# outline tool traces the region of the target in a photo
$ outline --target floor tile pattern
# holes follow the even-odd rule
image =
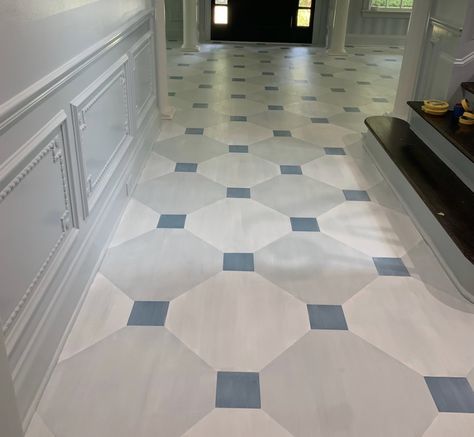
[[[197,53],[181,53],[178,41],[169,46],[169,95],[176,112],[174,120],[164,122],[151,154],[72,329],[32,421],[27,437],[225,437],[465,437],[474,435],[474,305],[463,300],[364,149],[364,118],[392,110],[403,50],[397,47],[348,47],[346,56],[331,57],[319,48],[255,44],[207,44]]]

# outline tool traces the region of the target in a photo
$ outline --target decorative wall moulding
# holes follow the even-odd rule
[[[61,111],[15,154],[0,171],[0,226],[2,230],[2,261],[0,267],[0,275],[2,279],[2,294],[0,301],[5,300],[1,306],[8,314],[2,313],[3,332],[8,335],[12,327],[34,295],[39,294],[34,300],[39,301],[42,293],[38,291],[47,271],[70,235],[75,222],[70,186],[70,173],[67,155],[68,151],[65,112]],[[26,245],[33,240],[33,230],[39,231],[40,235],[33,250],[28,250]],[[20,252],[27,249],[28,256]]]
[[[70,103],[74,128],[76,151],[80,174],[83,212],[84,218],[89,215],[97,200],[127,149],[132,137],[131,132],[130,99],[128,73],[129,60],[128,55],[124,55]]]
[[[126,38],[143,24],[154,17],[154,9],[150,8],[137,14],[112,33],[85,50],[63,65],[45,76],[0,106],[0,134],[7,130],[19,120],[82,72],[86,68],[97,60],[102,57],[110,50]]]
[[[144,119],[156,97],[155,76],[154,72],[155,68],[154,46],[153,33],[148,32],[139,39],[130,50],[130,56],[132,63],[132,76],[134,93],[136,124],[136,129],[140,128]]]

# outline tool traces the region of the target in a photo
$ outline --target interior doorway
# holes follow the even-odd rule
[[[313,39],[315,0],[212,0],[211,21],[211,40],[236,41],[299,43],[311,44]]]

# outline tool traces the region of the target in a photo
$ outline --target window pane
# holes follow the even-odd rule
[[[228,7],[226,6],[215,6],[214,9],[214,23],[217,24],[228,24]]]
[[[311,10],[309,9],[298,9],[297,22],[297,27],[310,27]]]
[[[305,7],[310,8],[312,4],[312,0],[299,0],[299,7]]]
[[[386,7],[387,5],[387,0],[372,0],[371,5],[373,7]]]
[[[218,5],[226,5],[228,4],[228,0],[215,0],[215,4]]]
[[[390,8],[400,8],[401,6],[401,0],[388,0],[387,5]]]
[[[413,6],[413,0],[403,0],[402,3],[402,7],[405,8],[410,8],[410,10]]]

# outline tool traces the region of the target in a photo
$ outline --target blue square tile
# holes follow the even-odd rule
[[[346,68],[343,70],[348,71],[357,71],[357,69],[355,68]]]
[[[215,408],[238,408],[257,409],[261,408],[259,374],[252,372],[223,372],[221,371],[217,373],[216,398]]]
[[[229,152],[234,153],[248,153],[248,146],[246,145],[229,145]]]
[[[213,58],[209,58],[208,57],[207,62],[216,62],[219,60],[217,59]]]
[[[183,76],[169,76],[169,79],[174,80],[183,80]]]
[[[232,81],[235,82],[244,82],[247,80],[244,78],[232,78]]]
[[[380,77],[384,79],[393,79],[393,76],[389,75],[381,75]]]
[[[311,329],[330,330],[346,330],[348,329],[342,306],[338,305],[312,305],[307,305]]]
[[[270,64],[272,62],[269,60],[261,60],[260,63]]]
[[[268,110],[275,111],[280,111],[284,110],[284,107],[281,105],[268,105]]]
[[[344,148],[334,147],[325,147],[324,150],[327,156],[328,155],[346,155]]]
[[[231,94],[231,99],[246,99],[246,95],[244,94]]]
[[[287,130],[273,130],[273,135],[276,137],[290,137],[292,136],[291,131]]]
[[[173,97],[176,95],[176,92],[168,92],[168,96]]]
[[[345,92],[347,91],[343,88],[331,88],[331,91],[334,92]]]
[[[343,190],[343,193],[347,201],[370,201],[370,198],[367,192],[368,191],[358,190]]]
[[[237,116],[233,115],[235,116],[230,116],[230,121],[237,122],[245,122],[247,121],[247,117],[245,116]]]
[[[225,253],[223,263],[223,271],[254,271],[254,257],[253,253]]]
[[[185,134],[190,135],[203,135],[204,131],[204,129],[202,128],[186,128],[185,133]]]
[[[244,188],[228,187],[227,190],[227,198],[249,198],[251,197],[250,188]]]
[[[318,65],[324,65],[324,62],[320,61],[316,61],[314,62],[313,63],[313,64]]]
[[[195,109],[207,109],[208,107],[208,103],[193,103],[193,106],[191,106]]]
[[[298,232],[319,232],[320,230],[319,225],[316,218],[291,217],[290,219],[292,228],[293,231]]]
[[[375,257],[374,257],[373,261],[377,270],[378,274],[382,276],[410,276],[410,274],[403,262],[400,258]]]
[[[324,117],[313,117],[312,119],[311,117],[311,122],[314,123],[322,123],[326,124],[329,123],[329,119]]]
[[[343,108],[345,112],[354,113],[360,112],[360,109],[357,107],[345,107]]]
[[[216,74],[216,71],[214,70],[204,70],[204,74]]]
[[[301,166],[295,165],[280,165],[280,170],[282,175],[302,175],[302,171]]]
[[[304,84],[308,83],[308,80],[304,79],[295,79],[294,82],[297,83],[304,83]]]
[[[274,76],[274,72],[262,72],[262,75],[269,76]]]
[[[376,63],[369,63],[365,64],[368,66],[372,66],[376,67],[379,65]]]
[[[321,73],[321,76],[324,77],[334,77],[334,75],[330,73]]]
[[[197,170],[197,163],[177,163],[175,168],[175,172],[196,172]]]
[[[374,101],[372,102],[387,103],[388,101],[389,100],[385,98],[375,97],[371,99]]]
[[[265,90],[268,91],[277,91],[280,89],[276,86],[265,86]]]
[[[198,88],[203,89],[212,89],[213,87],[212,85],[208,84],[200,84]]]
[[[303,96],[300,98],[304,101],[315,101],[318,99],[314,96]]]
[[[474,413],[474,392],[467,379],[463,377],[425,377],[425,380],[428,387],[439,412],[454,413]]]
[[[170,228],[183,229],[185,225],[186,217],[186,215],[172,215],[165,214],[161,215],[158,223],[157,228]]]
[[[371,82],[367,81],[357,81],[357,84],[362,85],[371,85]]]
[[[187,67],[191,66],[189,65],[191,64],[182,63],[178,63],[178,66]]]
[[[164,326],[169,305],[169,302],[157,301],[138,301],[133,304],[132,310],[127,323],[128,326]]]
[[[235,68],[242,69],[246,67],[243,65],[236,65],[232,66]]]

